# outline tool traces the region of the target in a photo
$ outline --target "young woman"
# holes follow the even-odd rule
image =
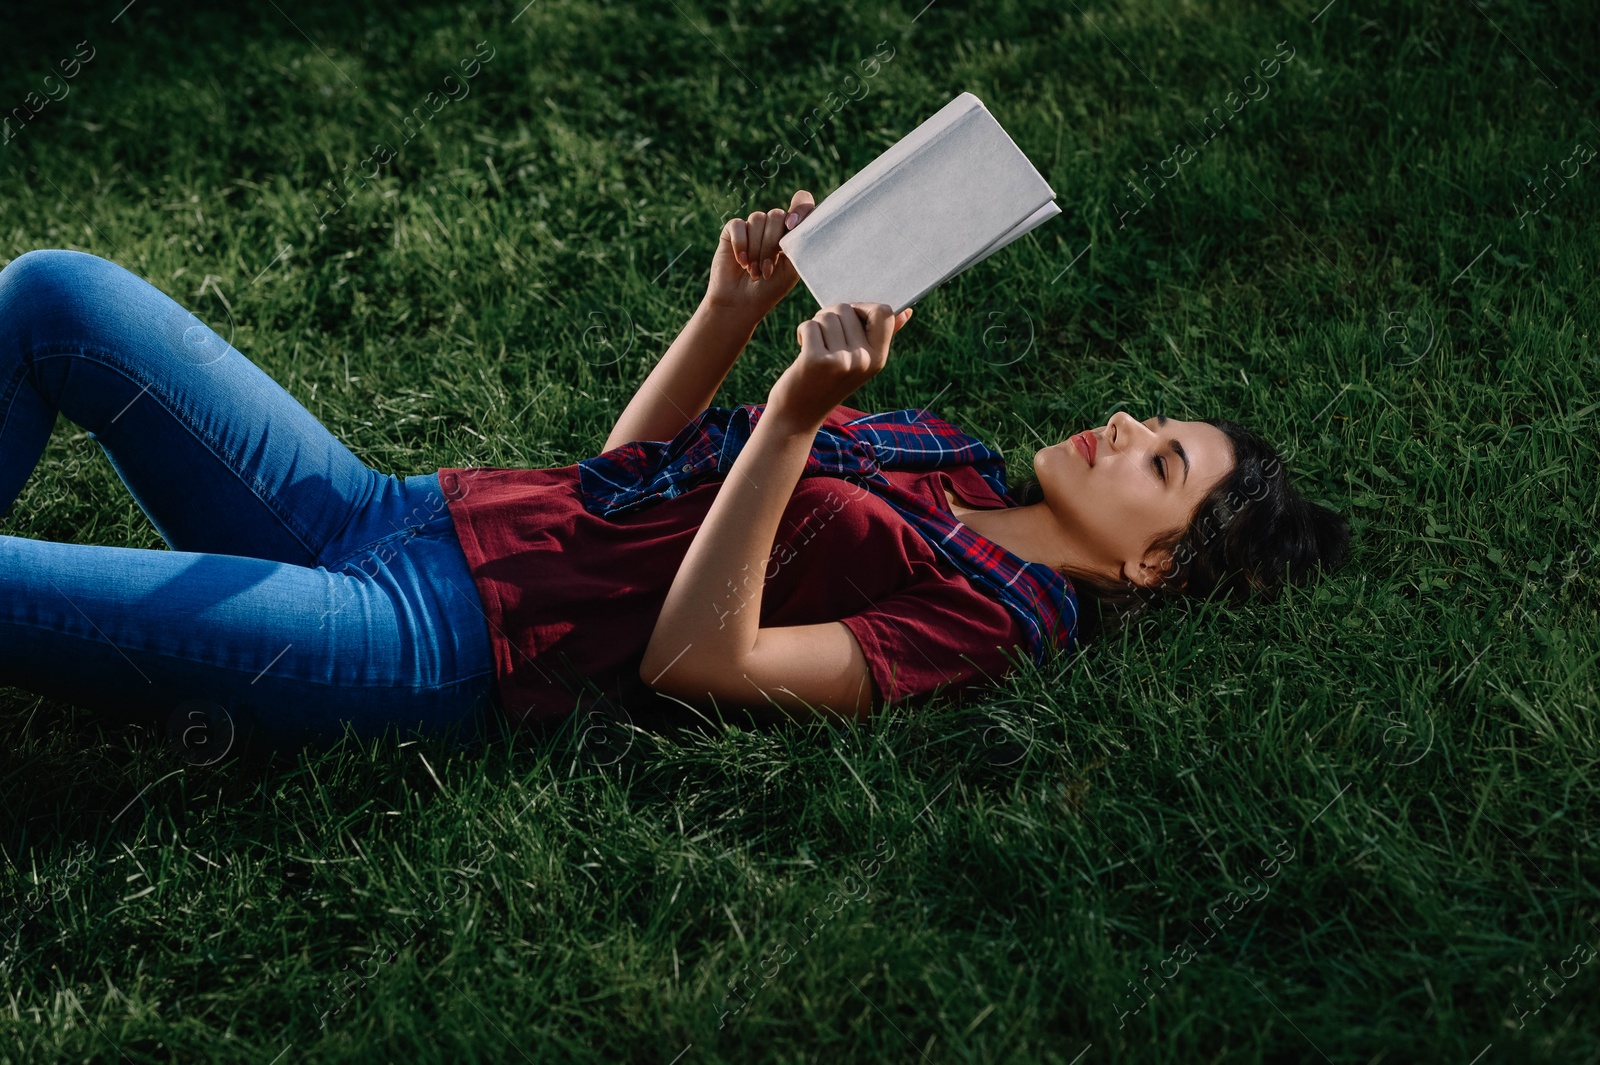
[[[86,253],[46,249],[21,255],[0,272],[0,512],[8,511],[44,448],[58,411],[90,431],[171,550],[158,551],[0,537],[0,683],[110,712],[169,722],[192,758],[226,750],[236,729],[271,747],[397,728],[470,739],[492,724],[566,720],[584,705],[721,707],[768,720],[815,714],[860,720],[882,705],[982,681],[1093,632],[1095,610],[1079,621],[1080,596],[1124,611],[1147,596],[1266,590],[1342,562],[1347,536],[1342,518],[1299,497],[1270,448],[1234,423],[1117,416],[1037,454],[1025,499],[1007,492],[998,455],[925,410],[869,415],[840,404],[886,365],[891,337],[911,316],[874,303],[826,307],[799,328],[800,353],[759,406],[707,407],[755,327],[799,280],[777,241],[815,206],[803,190],[790,205],[726,223],[700,308],[621,414],[601,456],[547,471],[468,468],[404,477],[371,471],[270,378],[177,303],[122,267]]]

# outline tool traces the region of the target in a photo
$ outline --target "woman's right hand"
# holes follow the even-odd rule
[[[879,303],[843,303],[824,308],[796,329],[802,350],[771,388],[764,417],[774,415],[805,429],[820,427],[832,410],[883,369],[887,362],[892,336],[912,317],[911,307],[896,315],[888,305]]]
[[[732,218],[724,225],[713,260],[705,298],[708,303],[733,314],[742,321],[759,322],[786,297],[799,280],[799,273],[778,245],[781,238],[801,224],[816,208],[812,194],[805,189],[794,192],[790,208],[753,212],[748,219]]]

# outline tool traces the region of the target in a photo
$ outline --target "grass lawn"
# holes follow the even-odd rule
[[[1280,446],[1306,494],[1351,516],[1351,564],[1270,608],[1195,603],[1154,613],[1102,645],[1011,676],[976,700],[891,711],[862,729],[663,733],[584,724],[474,751],[360,743],[261,763],[194,764],[135,729],[9,688],[0,694],[0,1060],[15,1061],[1046,1062],[1600,1062],[1600,739],[1596,727],[1600,312],[1600,10],[1584,0],[1318,0],[932,4],[542,0],[477,5],[112,2],[11,17],[0,39],[0,262],[37,247],[81,248],[127,265],[208,320],[377,469],[411,475],[448,465],[561,466],[598,452],[622,407],[700,299],[723,211],[785,206],[796,187],[825,194],[963,89],[977,93],[1055,188],[1064,214],[927,297],[858,408],[928,407],[1030,468],[1034,450],[1126,411],[1242,421]],[[163,547],[92,439],[65,420],[0,532],[65,541]],[[802,284],[762,326],[716,403],[762,402],[815,306]],[[796,154],[768,181],[759,172],[780,141]]]

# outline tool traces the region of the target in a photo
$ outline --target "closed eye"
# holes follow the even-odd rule
[[[1186,483],[1190,464],[1187,455],[1180,442],[1173,440],[1170,445],[1174,453],[1178,455],[1184,463],[1184,483]],[[1169,480],[1166,473],[1167,462],[1159,457],[1152,459],[1164,484]],[[1158,414],[1154,416],[1158,428],[1164,427],[1169,419],[1164,414]]]

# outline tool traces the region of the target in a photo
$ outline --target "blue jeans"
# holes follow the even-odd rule
[[[149,283],[108,260],[74,251],[40,250],[21,255],[0,271],[0,515],[8,512],[45,447],[58,411],[90,432],[171,551],[63,543],[0,535],[0,683],[129,719],[163,722],[190,762],[213,762],[248,738],[267,748],[326,742],[349,726],[364,739],[392,729],[472,742],[495,720],[489,628],[436,474],[399,477],[370,470],[282,388],[213,330]]]

